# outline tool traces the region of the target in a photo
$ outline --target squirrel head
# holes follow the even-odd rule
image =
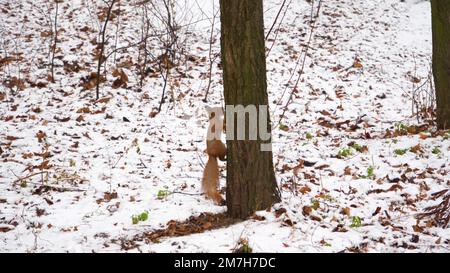
[[[215,107],[205,106],[205,108],[208,114],[208,117],[211,121],[211,119],[216,118],[223,120],[224,113],[223,108],[219,106]]]
[[[209,140],[216,139],[220,139],[222,131],[225,129],[224,114],[223,108],[219,106],[215,107],[205,106],[205,108],[208,114],[209,124],[207,135],[207,139]],[[216,128],[221,128],[220,130],[216,130]]]

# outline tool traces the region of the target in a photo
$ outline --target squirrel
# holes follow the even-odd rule
[[[219,172],[218,159],[225,161],[227,150],[225,144],[221,140],[221,135],[224,123],[223,118],[224,113],[222,107],[210,107],[206,106],[209,118],[209,125],[207,133],[206,148],[206,152],[208,155],[208,160],[205,167],[202,180],[202,189],[207,198],[211,199],[218,205],[224,205],[225,202],[218,190],[219,182]]]

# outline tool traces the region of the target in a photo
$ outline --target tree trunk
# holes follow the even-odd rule
[[[436,92],[437,114],[437,123],[439,129],[450,129],[450,1],[442,0],[431,0],[432,12],[432,25],[433,47],[433,72]]]
[[[223,71],[225,104],[234,106],[241,105],[245,106],[252,105],[259,107],[268,105],[264,35],[263,9],[262,0],[220,0],[221,17],[221,55]],[[273,167],[272,151],[261,151],[261,144],[269,142],[261,140],[259,136],[259,123],[258,128],[257,140],[249,140],[249,127],[247,121],[245,126],[246,134],[245,140],[236,140],[236,122],[234,122],[235,133],[232,137],[227,130],[227,190],[226,194],[228,214],[234,218],[246,218],[255,211],[265,209],[280,201],[280,195],[278,190]],[[270,132],[270,119],[268,114],[267,131]]]

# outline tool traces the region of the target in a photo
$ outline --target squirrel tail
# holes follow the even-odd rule
[[[209,157],[204,170],[202,182],[202,188],[206,195],[206,197],[212,199],[216,204],[220,205],[224,203],[224,200],[220,194],[217,189],[219,182],[219,170],[218,161],[217,157],[209,156]]]

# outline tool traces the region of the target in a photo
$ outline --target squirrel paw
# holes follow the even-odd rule
[[[223,199],[218,202],[217,203],[218,206],[226,206],[226,201],[227,200]]]

